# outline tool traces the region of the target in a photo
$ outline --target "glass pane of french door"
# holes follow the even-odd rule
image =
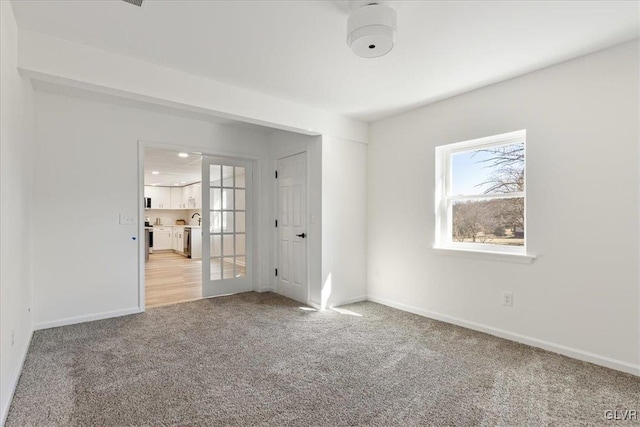
[[[251,252],[249,251],[251,226],[249,219],[251,215],[249,199],[251,178],[251,166],[249,162],[209,157],[203,159],[203,183],[203,187],[203,296],[213,296],[247,291],[252,289],[250,277]],[[209,259],[208,263],[204,260]]]

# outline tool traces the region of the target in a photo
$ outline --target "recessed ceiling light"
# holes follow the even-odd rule
[[[184,184],[187,182],[185,181],[180,181],[180,184]]]
[[[178,186],[181,184],[178,183],[174,183],[174,186]]]
[[[156,183],[150,185],[154,186],[157,186],[159,184],[154,184]]]
[[[188,155],[190,154],[182,152],[178,154],[180,158],[181,157],[186,158],[190,156]]]
[[[161,173],[158,171],[152,171],[151,173],[154,175],[158,175]]]

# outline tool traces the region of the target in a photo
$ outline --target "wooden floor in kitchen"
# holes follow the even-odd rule
[[[202,298],[202,259],[194,260],[170,251],[157,251],[149,255],[149,259],[145,264],[145,304],[146,308],[197,300]],[[236,264],[234,272],[234,263],[225,259],[222,263],[224,278],[245,276],[245,265]],[[221,266],[219,258],[218,263],[212,262],[211,269],[211,278],[221,278]]]
[[[202,261],[188,258],[170,251],[163,251],[150,254],[145,266],[145,304],[147,308],[195,300],[202,298]]]

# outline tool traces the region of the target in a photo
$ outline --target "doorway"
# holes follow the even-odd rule
[[[145,290],[144,295],[145,307],[149,308],[195,300],[202,298],[201,218],[202,214],[201,180],[202,156],[198,153],[151,147],[144,147],[143,155],[144,185],[145,263],[144,268]]]
[[[277,194],[276,241],[277,239],[276,282],[277,292],[287,297],[306,304],[309,298],[308,294],[309,290],[307,270],[307,158],[306,152],[277,159]]]

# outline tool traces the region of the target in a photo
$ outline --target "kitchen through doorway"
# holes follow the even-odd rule
[[[145,228],[145,307],[149,308],[201,299],[202,295],[202,158],[201,154],[149,147],[144,147],[144,197],[143,201]]]

